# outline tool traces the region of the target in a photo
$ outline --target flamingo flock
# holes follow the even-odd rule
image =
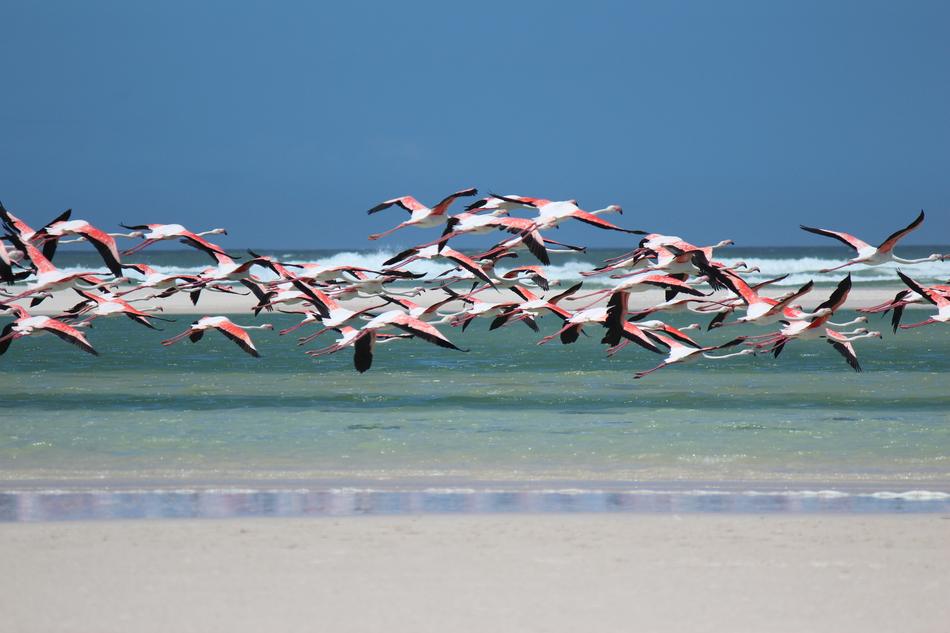
[[[574,200],[554,201],[534,196],[488,194],[454,215],[448,212],[458,200],[478,195],[475,187],[455,191],[430,208],[408,194],[384,201],[368,209],[370,216],[393,208],[409,213],[409,218],[368,238],[375,241],[402,229],[437,230],[425,242],[396,254],[376,270],[355,264],[329,267],[316,263],[285,262],[249,251],[247,257],[231,254],[205,236],[228,234],[223,228],[192,232],[180,224],[121,224],[130,233],[109,233],[66,211],[36,230],[0,204],[0,283],[0,311],[15,317],[0,330],[0,355],[19,338],[48,332],[90,354],[98,354],[83,332],[95,319],[122,315],[147,328],[156,329],[162,300],[182,292],[197,306],[203,292],[254,295],[253,315],[276,311],[298,315],[300,322],[279,332],[283,336],[314,325],[320,328],[297,338],[302,347],[336,332],[336,340],[306,353],[314,359],[352,348],[354,367],[360,374],[371,368],[376,347],[412,338],[453,351],[464,352],[438,326],[463,329],[482,317],[490,320],[489,331],[522,323],[535,334],[544,315],[558,321],[558,328],[535,342],[571,344],[594,328],[610,357],[633,345],[664,358],[655,366],[635,373],[636,380],[668,366],[703,359],[721,360],[767,352],[777,358],[790,342],[811,339],[825,340],[856,371],[862,371],[853,342],[882,335],[865,327],[841,329],[867,322],[866,315],[844,322],[831,320],[846,303],[852,284],[850,273],[841,279],[829,297],[809,312],[797,302],[815,289],[812,281],[782,296],[767,296],[768,286],[783,278],[752,285],[741,275],[756,271],[742,262],[728,265],[716,259],[716,251],[733,243],[727,239],[710,246],[697,246],[679,237],[625,228],[601,217],[624,212],[618,204],[587,212]],[[557,242],[543,234],[572,219],[598,229],[640,236],[633,249],[580,274],[586,278],[607,277],[611,286],[581,295],[582,282],[555,294],[549,291],[559,283],[548,275],[549,253],[585,251],[584,247]],[[923,286],[904,270],[897,273],[905,287],[890,301],[860,311],[869,314],[890,312],[894,331],[950,321],[950,285]],[[897,242],[924,223],[924,211],[876,247],[842,231],[802,226],[803,231],[839,240],[853,250],[852,258],[822,272],[894,262],[907,266],[950,258],[939,253],[915,261],[895,256]],[[198,274],[163,275],[144,264],[124,261],[156,242],[174,239],[209,256],[213,263]],[[273,328],[272,324],[238,325],[223,315],[197,318],[186,330],[161,342],[165,347],[186,339],[197,344],[207,330],[216,330],[254,358],[260,356],[248,330]],[[768,333],[737,336],[722,344],[703,345],[685,332],[702,329],[699,323],[676,329],[658,317],[679,312],[711,317],[706,329],[757,326],[776,328]],[[53,262],[58,243],[87,242],[98,252],[107,271],[60,271]],[[61,291],[75,292],[77,304],[55,316],[32,316],[28,310]],[[495,245],[467,254],[449,245],[456,237],[477,234],[498,235]],[[906,305],[931,304],[938,312],[915,324],[900,324]],[[641,310],[629,310],[630,294],[657,290],[664,292],[664,300]],[[417,260],[445,262],[446,270],[432,279],[405,268]],[[536,259],[497,274],[496,265],[506,258]],[[142,240],[122,250],[115,239]],[[277,277],[266,281],[259,274],[265,269]],[[136,272],[141,281],[128,277],[126,271]]]

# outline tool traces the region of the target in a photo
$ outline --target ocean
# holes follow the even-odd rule
[[[295,342],[301,331],[281,338],[276,331],[297,321],[292,315],[233,316],[236,323],[274,323],[275,331],[251,331],[262,357],[255,360],[216,333],[164,349],[158,341],[184,329],[192,319],[182,315],[156,333],[125,319],[98,319],[88,336],[102,356],[93,358],[49,336],[20,339],[0,360],[0,521],[165,516],[297,515],[412,512],[679,511],[950,511],[950,342],[946,325],[891,333],[885,321],[871,320],[886,337],[855,342],[864,373],[854,373],[825,341],[791,342],[778,360],[764,355],[675,366],[634,381],[633,373],[656,365],[662,357],[631,346],[608,360],[595,330],[572,345],[535,345],[539,337],[521,324],[489,332],[487,321],[476,321],[464,332],[442,325],[447,336],[469,352],[461,353],[410,340],[378,348],[373,368],[362,376],[353,370],[351,352],[311,360]],[[809,267],[841,262],[822,249],[734,249],[737,257],[762,268],[764,277],[789,272],[792,286],[807,281]],[[275,251],[283,258],[378,265],[389,254]],[[197,270],[207,258],[197,252],[144,252],[141,260],[172,270]],[[571,273],[619,251],[601,251],[554,261],[555,276],[572,283]],[[950,263],[916,266],[913,273],[923,281],[947,279]],[[62,266],[97,266],[89,253],[63,252],[56,260]],[[856,270],[855,282],[882,284],[883,269]],[[720,342],[741,332],[731,328],[698,335],[701,341]],[[558,328],[553,316],[540,320],[545,334]],[[924,256],[935,250],[907,248],[906,257]],[[692,320],[678,315],[669,322],[682,326]]]

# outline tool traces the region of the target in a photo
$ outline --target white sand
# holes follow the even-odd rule
[[[0,630],[15,632],[119,632],[404,631],[409,632],[644,631],[945,632],[950,623],[950,516],[875,516],[557,515],[480,516],[453,516],[60,523],[0,525]]]
[[[248,313],[257,302],[255,297],[207,291],[202,293],[197,306],[192,304],[187,294],[177,293],[169,298],[135,303],[136,307],[161,306],[164,314],[195,314],[206,315]],[[890,300],[902,287],[853,287],[845,307],[851,309],[876,305]],[[34,308],[28,308],[32,315],[56,315],[77,304],[82,299],[73,291],[61,291]],[[663,301],[663,291],[652,290],[644,293],[636,293],[631,296],[629,305],[632,310],[643,309]],[[802,298],[802,302],[807,309],[812,309],[827,298],[834,289],[821,288]],[[484,291],[477,296],[483,301],[509,301],[517,298],[514,294],[507,292]],[[410,299],[421,305],[429,305],[445,296],[440,292],[430,292]],[[345,302],[346,306],[356,309],[378,304],[378,300],[359,299]],[[562,305],[570,309],[589,304],[591,300],[567,301]],[[135,299],[149,296],[153,291],[141,291],[123,297]],[[723,299],[733,295],[719,292],[714,298]],[[29,299],[14,302],[28,307]],[[24,287],[20,286],[7,291],[23,292]],[[779,295],[792,289],[781,289],[773,294]],[[449,304],[444,310],[456,309],[457,305]],[[554,288],[548,294],[552,295],[563,289]],[[286,310],[300,310],[300,307],[290,306]],[[239,291],[246,291],[242,286],[236,286]],[[929,304],[921,307],[930,308]]]

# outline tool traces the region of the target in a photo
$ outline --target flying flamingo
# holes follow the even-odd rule
[[[161,307],[153,308],[137,309],[128,302],[114,295],[105,296],[91,293],[74,287],[73,290],[85,300],[66,312],[72,315],[86,317],[78,325],[86,326],[96,318],[101,317],[123,314],[130,319],[151,329],[158,329],[149,320],[154,319],[170,322],[174,320],[162,318],[148,312],[162,311]]]
[[[307,352],[309,356],[316,357],[334,353],[350,346],[354,346],[354,366],[362,374],[371,367],[373,356],[373,348],[380,334],[379,330],[392,327],[425,341],[442,347],[459,351],[469,351],[458,347],[438,331],[434,326],[419,319],[410,316],[399,310],[391,310],[373,318],[359,329],[347,327],[341,328],[344,337],[329,347]]]
[[[205,316],[193,322],[189,328],[180,334],[161,342],[163,346],[168,346],[188,337],[192,343],[198,342],[207,330],[214,329],[233,341],[242,349],[252,356],[259,357],[260,355],[246,331],[250,329],[262,329],[273,330],[273,325],[265,324],[249,326],[238,326],[225,316]]]
[[[897,272],[900,277],[909,288],[923,297],[928,302],[934,305],[938,308],[938,313],[921,322],[908,325],[900,325],[901,329],[907,329],[914,328],[934,323],[945,323],[950,322],[950,298],[941,293],[933,287],[924,287],[908,276],[899,271]]]
[[[917,218],[906,227],[897,231],[892,234],[876,248],[865,242],[847,233],[805,226],[801,224],[800,228],[808,232],[834,238],[851,247],[857,255],[845,263],[831,268],[819,270],[819,272],[825,273],[856,264],[862,263],[869,266],[875,266],[892,261],[904,264],[912,264],[946,259],[948,255],[932,254],[926,258],[911,260],[900,258],[893,254],[893,250],[898,241],[921,225],[925,217],[924,211],[922,209]]]
[[[924,296],[915,291],[908,289],[904,289],[895,294],[893,299],[878,305],[866,308],[858,308],[858,312],[869,314],[878,313],[885,314],[889,311],[893,311],[891,321],[892,328],[895,333],[899,329],[905,307],[908,305],[922,303],[927,301]],[[950,285],[935,285],[929,287],[930,290],[946,298],[950,298]]]
[[[372,214],[393,206],[398,206],[410,213],[410,219],[401,223],[395,227],[381,233],[370,235],[369,240],[377,240],[402,228],[409,226],[415,226],[421,228],[430,228],[443,225],[447,219],[446,213],[450,205],[459,197],[475,196],[478,189],[470,188],[458,191],[448,196],[431,208],[427,207],[411,196],[403,196],[385,201],[368,210],[367,214]]]
[[[354,367],[359,373],[363,373],[371,368],[373,360],[373,356],[376,345],[412,338],[412,334],[382,334],[374,330],[367,330],[357,329],[350,326],[345,326],[334,329],[343,335],[332,345],[318,350],[312,350],[306,353],[314,358],[334,353],[350,346],[354,347]]]
[[[669,348],[669,354],[661,364],[651,369],[639,372],[634,375],[634,379],[639,379],[653,372],[674,364],[694,361],[703,358],[714,360],[721,360],[734,357],[755,354],[753,349],[744,349],[738,352],[721,355],[713,355],[708,352],[729,348],[743,342],[746,337],[740,337],[719,345],[702,347],[691,347],[674,338],[658,333],[651,333],[649,336]]]
[[[438,258],[447,259],[470,273],[475,277],[494,287],[494,282],[480,265],[471,258],[456,250],[446,246],[440,249],[435,244],[424,247],[414,247],[401,252],[384,262],[383,266],[389,266],[398,263],[400,267],[404,267],[417,260],[430,260]]]
[[[152,244],[165,240],[178,239],[183,243],[211,254],[215,252],[222,253],[223,249],[203,238],[203,236],[220,234],[227,235],[227,231],[221,227],[197,233],[190,231],[180,224],[159,224],[155,223],[138,225],[127,225],[119,223],[123,227],[137,232],[127,236],[144,237],[143,241],[122,254],[127,256],[140,251]]]
[[[15,235],[23,242],[33,242],[37,232],[24,221],[11,213],[0,202],[0,219],[7,230]],[[42,244],[36,243],[37,246],[41,246],[43,254],[47,259],[52,260],[57,245],[55,239]],[[57,222],[68,220],[71,215],[71,209],[68,209],[42,227],[49,226]]]
[[[46,316],[32,316],[20,305],[2,305],[0,307],[13,311],[17,316],[16,320],[5,325],[0,334],[0,355],[6,352],[13,340],[26,336],[50,333],[92,355],[98,355],[98,353],[79,330],[59,320]]]
[[[559,337],[562,344],[570,344],[576,341],[586,325],[595,324],[601,324],[608,331],[600,342],[614,346],[620,344],[622,338],[634,343],[652,352],[660,353],[653,340],[634,324],[626,321],[626,308],[628,297],[627,293],[619,292],[612,295],[607,305],[583,309],[575,312],[566,319],[562,328],[552,334],[541,339],[537,345],[545,344],[554,338]]]
[[[713,327],[751,323],[762,325],[769,324],[784,318],[791,320],[800,320],[830,314],[830,309],[826,308],[821,312],[806,313],[786,312],[787,306],[793,301],[810,292],[813,287],[814,283],[809,281],[797,290],[776,299],[761,296],[740,277],[733,273],[726,273],[726,282],[746,306],[746,314],[729,323],[716,323]]]
[[[622,214],[622,208],[618,205],[609,205],[605,208],[589,212],[580,208],[575,201],[553,201],[545,199],[522,196],[503,196],[495,194],[490,195],[511,204],[537,208],[537,215],[533,220],[538,228],[542,230],[555,227],[567,219],[574,219],[604,229],[633,234],[644,235],[645,231],[624,229],[597,216],[606,213],[615,213]]]
[[[819,305],[814,313],[822,315],[808,320],[800,320],[788,322],[779,332],[750,337],[749,340],[755,340],[754,347],[759,348],[771,345],[769,351],[777,358],[789,341],[794,339],[801,340],[815,339],[825,335],[826,326],[833,325],[840,327],[867,321],[866,317],[860,317],[844,323],[832,323],[830,319],[832,314],[843,306],[852,286],[850,273],[837,286],[827,301]]]
[[[85,239],[94,246],[111,272],[116,277],[121,277],[122,273],[119,253],[115,241],[112,236],[84,220],[66,220],[52,223],[36,232],[33,239],[43,242],[50,240],[57,240],[64,235],[78,235]]]
[[[10,295],[9,300],[14,301],[25,297],[32,296],[31,307],[36,305],[52,292],[61,289],[71,287],[79,280],[85,281],[95,287],[101,287],[106,284],[96,276],[98,273],[86,271],[78,272],[69,272],[58,269],[30,242],[23,242],[15,235],[8,236],[21,251],[25,252],[37,270],[36,278],[33,284],[28,285],[27,289],[16,295]]]
[[[826,328],[823,337],[837,351],[842,355],[848,364],[856,372],[862,372],[855,350],[851,343],[853,341],[864,338],[881,338],[881,333],[862,329],[857,330],[850,335]]]
[[[705,295],[691,286],[681,279],[666,275],[652,275],[644,274],[623,281],[610,288],[599,290],[583,295],[574,297],[574,300],[578,300],[621,292],[625,293],[644,292],[654,288],[661,288],[668,291],[675,290],[689,295],[705,297]]]

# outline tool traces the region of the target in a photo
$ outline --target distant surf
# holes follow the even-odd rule
[[[857,266],[829,273],[817,272],[846,262],[847,249],[831,247],[742,247],[720,248],[715,254],[723,263],[732,264],[741,261],[760,270],[743,276],[752,284],[784,275],[789,275],[775,284],[782,287],[799,286],[811,280],[820,285],[834,284],[847,272],[852,272],[854,284],[899,284],[896,274],[899,265],[891,263],[875,267]],[[359,250],[300,250],[278,249],[260,251],[289,263],[314,262],[327,266],[358,264],[371,269],[385,268],[384,263],[403,249],[394,248]],[[550,278],[560,281],[563,286],[584,280],[586,286],[607,286],[618,282],[606,276],[583,277],[580,273],[595,268],[606,258],[621,254],[623,249],[591,249],[584,253],[552,254],[552,265],[546,267]],[[212,263],[203,253],[192,250],[184,251],[153,250],[137,254],[134,261],[146,263],[163,274],[197,274]],[[57,255],[57,264],[67,271],[96,270],[103,268],[93,252],[63,251]],[[950,277],[950,261],[913,264],[914,277],[925,283],[946,282]],[[429,279],[436,279],[452,267],[442,261],[415,261],[406,268],[416,273],[426,273]],[[902,251],[909,257],[923,257],[935,252],[950,252],[950,246],[907,246]],[[496,268],[500,274],[516,266],[536,263],[526,254],[517,259],[504,261]],[[258,269],[254,273],[264,280],[276,279],[270,270]],[[130,272],[129,277],[136,278],[137,274]]]

